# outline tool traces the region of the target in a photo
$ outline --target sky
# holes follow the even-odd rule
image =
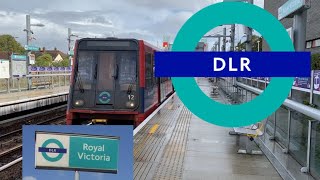
[[[125,38],[135,38],[145,40],[155,45],[161,45],[164,37],[170,37],[171,43],[175,36],[185,21],[198,11],[211,4],[219,2],[223,0],[125,0],[92,0],[88,1],[80,0],[52,0],[48,1],[40,0],[30,0],[26,1],[16,0],[0,0],[0,34],[10,34],[16,37],[22,45],[26,44],[26,34],[23,30],[26,25],[26,14],[31,14],[31,24],[40,23],[45,24],[45,27],[32,27],[33,33],[36,40],[32,40],[31,44],[48,49],[52,49],[56,47],[62,51],[67,52],[67,29],[71,28],[73,33],[81,38],[86,37],[108,37],[113,36]],[[256,5],[263,7],[263,0],[255,0]],[[240,27],[236,35],[240,37],[243,31]],[[217,28],[210,33],[218,32],[222,30]]]
[[[97,173],[91,172],[80,172],[80,180],[114,180],[133,179],[133,126],[57,126],[59,125],[41,126],[42,125],[33,126],[27,125],[29,126],[23,126],[23,163],[22,168],[23,172],[23,180],[67,180],[74,179],[75,171],[45,170],[41,170],[35,169],[35,131],[62,132],[67,133],[71,133],[90,134],[95,135],[116,136],[120,137],[119,147],[118,162],[118,174]]]

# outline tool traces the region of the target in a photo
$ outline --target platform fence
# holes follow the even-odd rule
[[[8,93],[24,91],[38,89],[45,89],[58,87],[65,86],[69,86],[70,84],[70,77],[71,73],[69,72],[53,72],[49,73],[43,72],[39,72],[37,73],[33,73],[27,76],[19,77],[13,77],[4,79],[0,79],[0,93]],[[32,79],[31,80],[31,89],[28,89],[28,78]]]
[[[272,140],[279,144],[283,150],[283,152],[289,154],[302,166],[301,171],[306,173],[310,173],[315,179],[320,179],[320,107],[319,70],[315,71],[312,71],[310,78],[296,78],[290,93],[287,99],[281,107],[277,111],[267,118],[265,133],[265,135],[259,137],[261,141],[266,142]],[[240,104],[250,101],[260,94],[268,85],[270,81],[270,78],[247,78],[243,77],[239,78],[217,78],[216,80],[220,89],[231,97],[234,104]]]

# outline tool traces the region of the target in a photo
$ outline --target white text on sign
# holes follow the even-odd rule
[[[105,154],[101,155],[89,154],[82,152],[83,153],[78,152],[78,158],[80,159],[92,161],[111,161],[110,156],[109,156]],[[99,146],[89,145],[85,143],[83,145],[83,149],[84,151],[88,151],[92,153],[100,152],[104,152],[105,150],[105,146],[103,145]]]
[[[213,65],[213,69],[215,72],[218,71],[223,71],[225,68],[227,63],[226,62],[223,58],[217,57],[215,57],[214,60]],[[251,71],[250,66],[249,68],[250,60],[250,59],[245,57],[241,57],[240,60],[240,71],[245,71],[246,68],[246,71]],[[238,68],[233,67],[232,58],[229,58],[228,65],[229,67],[229,71],[238,71]],[[218,62],[221,62],[222,64],[219,68],[218,66]]]

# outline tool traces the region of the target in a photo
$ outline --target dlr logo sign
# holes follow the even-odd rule
[[[223,71],[225,68],[227,64],[225,60],[224,59],[219,57],[215,57],[214,60],[213,65],[213,69],[215,72],[218,71]],[[240,60],[240,71],[245,71],[246,68],[246,71],[251,71],[251,70],[249,66],[250,62],[250,59],[245,57],[241,57]],[[230,56],[228,63],[229,71],[238,71],[238,68],[234,67],[233,68],[232,59]],[[217,65],[219,64],[223,64],[221,66]],[[221,63],[218,63],[219,62]]]

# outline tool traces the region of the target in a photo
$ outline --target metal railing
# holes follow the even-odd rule
[[[20,77],[15,77],[4,79],[0,79],[0,93],[6,93],[24,91],[28,90],[28,78],[31,78],[31,89],[36,89],[51,88],[63,86],[69,86],[70,84],[70,73],[58,73],[42,74],[39,73],[35,74],[31,74],[26,76]]]
[[[283,147],[283,152],[288,153],[300,164],[302,165],[301,172],[309,173],[316,178],[320,179],[320,113],[320,109],[314,104],[320,104],[320,97],[319,92],[314,90],[314,78],[311,78],[310,87],[306,88],[293,87],[288,97],[280,108],[272,115],[268,119],[267,125],[268,127],[267,132],[269,132],[269,136]],[[241,103],[249,101],[253,99],[257,96],[262,93],[269,83],[268,80],[263,80],[248,78],[219,78],[218,84],[223,91],[227,92],[236,103]],[[313,77],[313,71],[310,76]],[[263,142],[265,139],[260,138]]]

